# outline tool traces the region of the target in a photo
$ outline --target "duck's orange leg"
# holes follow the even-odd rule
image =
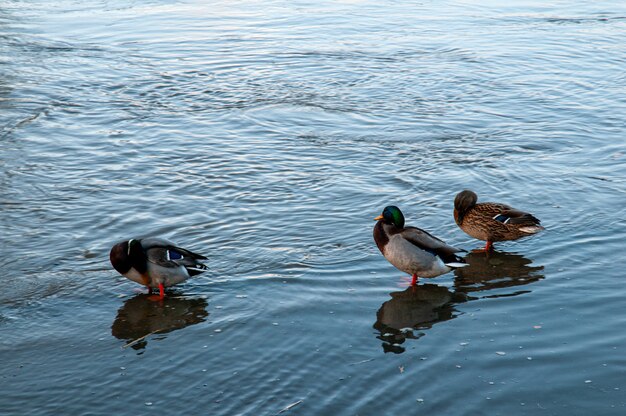
[[[147,298],[152,301],[163,301],[165,296],[164,286],[163,283],[159,283],[158,287],[159,289],[159,295],[152,295],[152,289],[150,286],[148,294],[151,295]]]
[[[164,298],[164,287],[163,283],[159,283],[159,298],[162,299]]]
[[[493,242],[488,240],[487,240],[485,245],[484,248],[480,248],[472,249],[472,252],[477,253],[487,253],[487,254],[492,251],[493,251]]]
[[[418,280],[417,274],[413,274],[412,277],[412,279],[411,286],[415,286],[417,284],[417,280]]]

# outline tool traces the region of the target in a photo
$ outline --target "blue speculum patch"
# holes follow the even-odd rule
[[[169,256],[170,260],[175,260],[182,259],[183,257],[183,255],[173,250],[169,250]]]
[[[495,220],[503,223],[505,222],[510,218],[502,214],[500,214],[493,218],[495,219]]]

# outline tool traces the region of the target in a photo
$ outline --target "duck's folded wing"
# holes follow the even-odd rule
[[[511,208],[507,209],[503,209],[497,216],[493,217],[498,221],[508,224],[514,224],[522,226],[535,226],[540,224],[540,220],[531,214],[526,212]]]
[[[207,257],[193,252],[189,250],[174,246],[171,246],[167,248],[171,250],[169,251],[174,251],[188,258],[190,258],[198,260],[207,260]]]
[[[509,206],[504,204],[492,202],[483,202],[485,203],[480,203],[475,206],[472,211],[482,216],[494,218],[504,212],[513,209]]]
[[[183,248],[176,245],[170,241],[162,238],[150,237],[141,240],[141,244],[146,252],[152,251],[152,249],[164,249],[173,251],[180,254],[183,257],[201,260],[205,260],[208,258],[204,256]],[[162,252],[155,252],[154,257],[157,258],[164,253]],[[171,257],[177,257],[175,254]],[[168,258],[166,256],[162,258]]]
[[[455,254],[456,253],[465,251],[465,250],[450,246],[440,239],[421,229],[414,227],[404,227],[406,228],[400,233],[403,238],[419,248],[441,258],[444,263],[465,263],[464,260]]]
[[[148,261],[164,267],[176,267],[183,266],[187,268],[191,275],[194,270],[196,274],[206,270],[206,266],[198,261],[207,259],[206,257],[176,246],[170,245],[164,245],[162,246],[154,246],[147,249],[146,254]]]

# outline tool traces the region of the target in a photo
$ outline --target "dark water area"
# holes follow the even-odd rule
[[[373,2],[363,1],[325,2],[67,1],[4,1],[0,6],[0,327],[0,414],[154,414],[269,415],[273,414],[622,415],[626,410],[626,314],[622,257],[626,234],[626,71],[626,8],[621,2]],[[389,204],[399,205],[412,224],[464,249],[469,266],[410,287],[405,277],[382,257],[372,239],[373,219]],[[161,236],[208,256],[209,271],[175,288],[162,303],[150,301],[141,287],[117,274],[108,263],[109,248],[118,241],[140,236]],[[507,203],[540,217],[547,231],[528,239],[497,244],[495,253],[470,252],[482,245],[459,230],[452,217],[454,195],[465,188],[476,190],[480,199]]]

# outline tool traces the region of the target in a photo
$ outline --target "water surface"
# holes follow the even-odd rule
[[[626,402],[625,316],[621,254],[626,236],[625,58],[626,8],[617,2],[507,2],[445,1],[408,4],[394,1],[294,2],[106,1],[7,1],[0,8],[0,264],[3,275],[0,296],[0,413],[9,414],[184,414],[340,414],[555,415],[624,414]],[[372,240],[373,219],[388,204],[400,205],[408,221],[468,251],[481,245],[458,230],[452,218],[453,195],[465,188],[475,189],[483,200],[495,200],[534,212],[548,230],[530,239],[496,245],[496,254],[467,253],[468,267],[407,289],[405,277],[383,259]],[[147,300],[140,287],[117,275],[108,264],[108,251],[116,241],[139,236],[163,236],[208,256],[210,271],[177,288],[161,306]]]

